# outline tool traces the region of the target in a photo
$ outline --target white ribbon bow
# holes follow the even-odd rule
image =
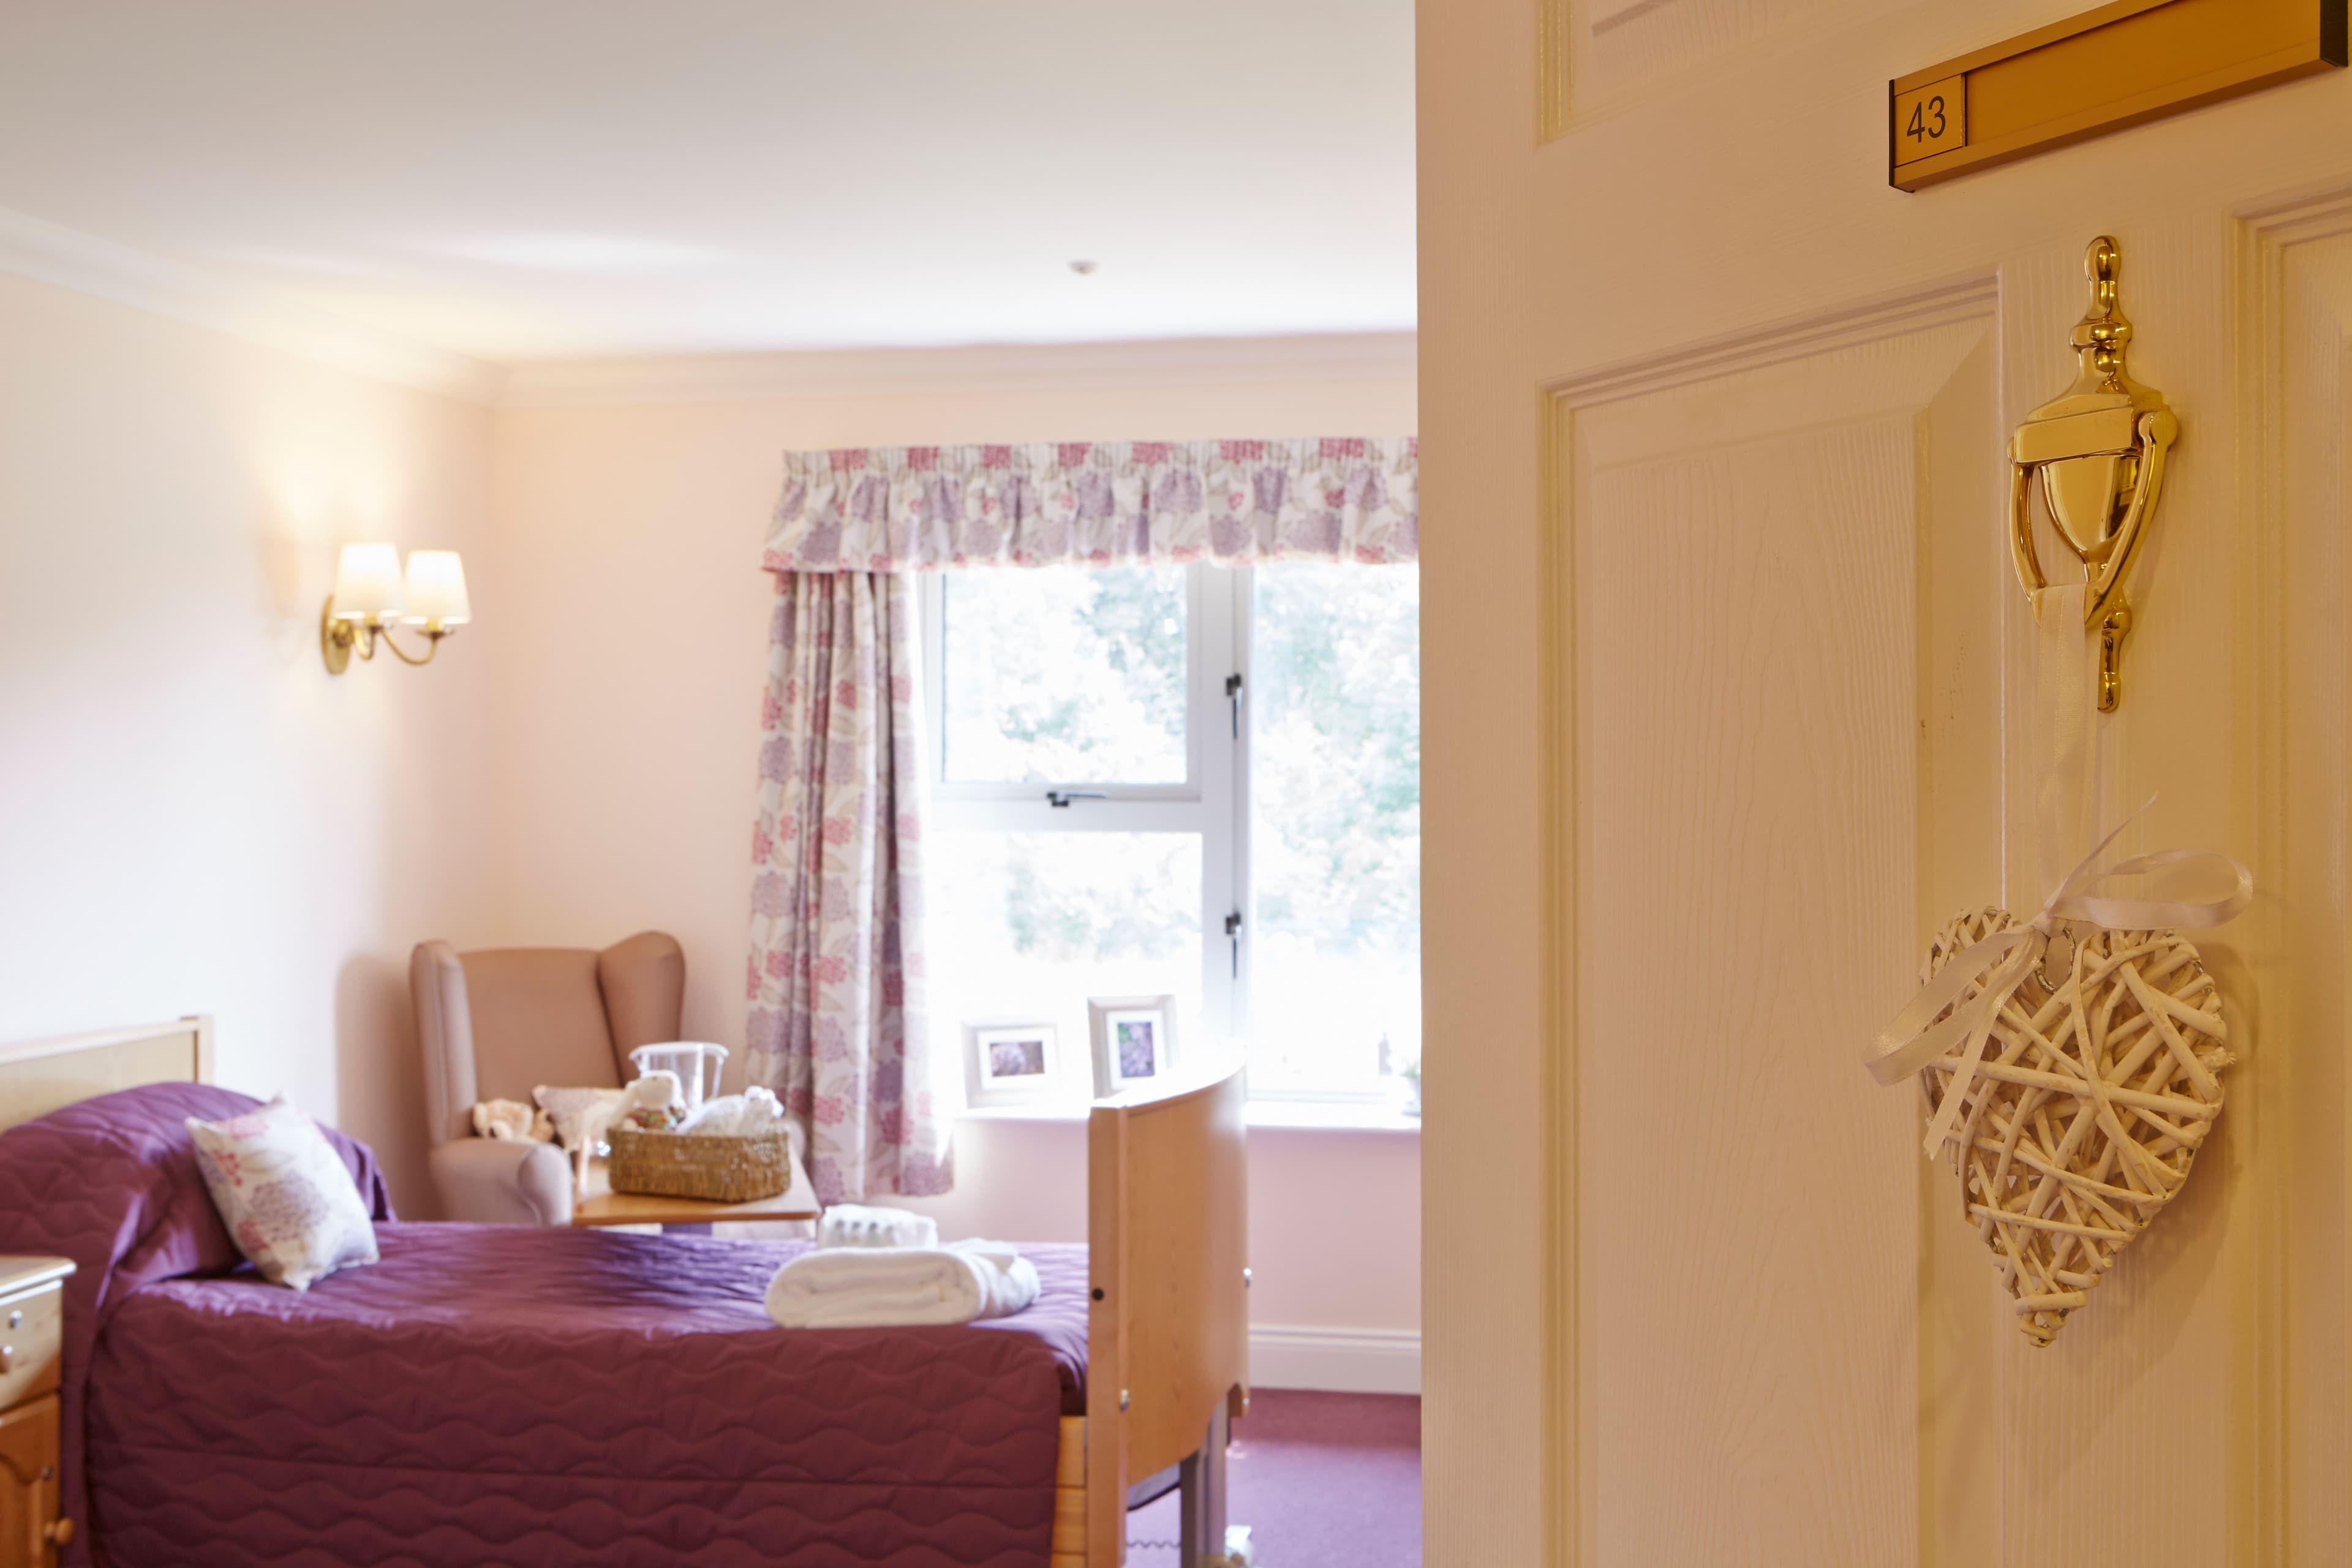
[[[2151,930],[2214,927],[2237,917],[2252,900],[2252,878],[2247,867],[2219,852],[2174,849],[2138,856],[2105,868],[2098,862],[2116,839],[2155,803],[2153,796],[2096,845],[2054,889],[2032,921],[2006,928],[1955,954],[1876,1037],[1864,1055],[1864,1065],[1879,1085],[1891,1085],[1910,1077],[1965,1037],[1968,1046],[1926,1137],[1927,1153],[1935,1158],[1953,1133],[1963,1101],[1980,1063],[1995,1020],[2041,959],[2036,942],[2045,942],[2060,921],[2080,921],[2111,930]],[[2140,900],[2093,895],[2090,889],[2110,879],[2146,875],[2193,861],[2213,861],[2234,871],[2235,886],[2226,897],[2211,900]],[[1992,971],[1973,1002],[1936,1021],[1988,969]]]

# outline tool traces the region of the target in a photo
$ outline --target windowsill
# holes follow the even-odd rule
[[[1062,1101],[1042,1101],[994,1106],[966,1107],[956,1113],[959,1120],[990,1121],[1083,1121],[1088,1114],[1089,1106]]]
[[[1254,1129],[1379,1132],[1418,1136],[1422,1119],[1403,1113],[1382,1102],[1285,1100],[1250,1100],[1246,1110],[1246,1124]],[[967,1108],[958,1112],[959,1120],[1005,1122],[1083,1122],[1091,1106],[1060,1101]]]
[[[1402,1111],[1387,1101],[1330,1101],[1298,1100],[1255,1100],[1246,1105],[1246,1124],[1253,1128],[1287,1130],[1367,1131],[1419,1135],[1423,1119]]]

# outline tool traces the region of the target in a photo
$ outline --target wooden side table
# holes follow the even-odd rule
[[[0,1257],[0,1568],[48,1568],[75,1533],[75,1521],[58,1515],[59,1400],[64,1281],[75,1266],[65,1258]]]
[[[576,1197],[571,1224],[581,1228],[656,1224],[669,1233],[709,1234],[712,1222],[815,1220],[822,1210],[803,1172],[795,1169],[793,1184],[785,1192],[772,1197],[736,1204],[684,1198],[612,1193],[604,1160],[591,1161],[584,1191]]]

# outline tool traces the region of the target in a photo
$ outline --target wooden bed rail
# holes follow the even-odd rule
[[[1246,1079],[1241,1067],[1190,1088],[1138,1091],[1097,1104],[1090,1115],[1088,1139],[1090,1281],[1087,1395],[1084,1453],[1084,1557],[1066,1556],[1058,1527],[1053,1568],[1122,1568],[1129,1488],[1198,1456],[1186,1469],[1186,1536],[1202,1534],[1194,1550],[1223,1555],[1222,1441],[1228,1415],[1241,1415],[1247,1402]]]

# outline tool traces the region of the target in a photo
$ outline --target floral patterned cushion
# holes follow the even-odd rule
[[[619,1105],[624,1091],[616,1088],[542,1086],[533,1088],[534,1103],[549,1117],[556,1141],[567,1152],[578,1150],[589,1127],[592,1113],[601,1107]]]
[[[265,1279],[300,1290],[340,1268],[378,1261],[373,1226],[348,1168],[311,1119],[279,1097],[253,1110],[212,1122],[187,1117],[198,1163],[217,1210],[238,1247]]]

